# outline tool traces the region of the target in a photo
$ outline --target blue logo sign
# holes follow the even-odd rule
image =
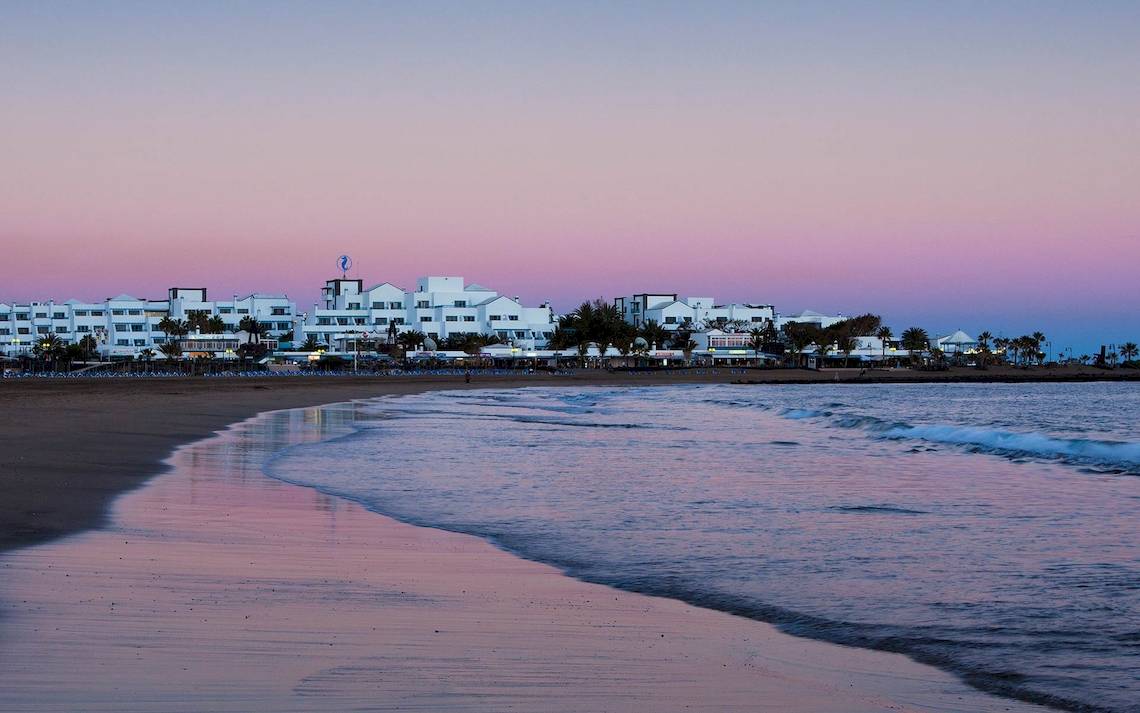
[[[351,267],[353,263],[351,258],[347,255],[341,255],[338,259],[338,266],[342,273],[346,273]]]

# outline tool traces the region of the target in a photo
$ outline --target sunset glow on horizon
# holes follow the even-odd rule
[[[1133,3],[861,4],[450,4],[297,3],[201,4],[6,2],[0,27],[0,83],[7,101],[0,115],[0,301],[164,295],[167,286],[206,286],[214,293],[285,292],[305,310],[346,252],[363,281],[411,286],[418,275],[450,274],[565,311],[582,299],[656,290],[776,304],[777,309],[881,313],[897,331],[916,323],[931,330],[1047,331],[1056,344],[1085,349],[1139,332],[1140,193],[1140,5]]]

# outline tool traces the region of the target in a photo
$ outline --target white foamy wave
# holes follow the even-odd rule
[[[1090,439],[1069,439],[1057,438],[1038,433],[1020,433],[978,428],[938,425],[900,426],[884,431],[881,435],[886,438],[899,439],[913,439],[933,442],[976,447],[980,449],[1004,454],[1027,455],[1068,460],[1134,470],[1140,467],[1140,443],[1102,441]]]

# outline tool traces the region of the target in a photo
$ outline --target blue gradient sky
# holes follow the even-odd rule
[[[364,280],[409,285],[419,274],[459,274],[509,293],[567,308],[580,298],[653,290],[775,303],[779,309],[882,312],[896,331],[916,323],[932,331],[1047,332],[1056,346],[1088,351],[1101,341],[1139,340],[1140,180],[1140,3],[219,3],[4,3],[0,7],[0,244],[0,300],[161,294],[169,284],[207,285],[218,293],[283,290],[302,304],[311,302],[342,251],[353,255]]]

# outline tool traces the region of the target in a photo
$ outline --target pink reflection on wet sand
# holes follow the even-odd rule
[[[181,448],[170,458],[171,471],[118,501],[108,528],[0,557],[0,710],[85,711],[506,710],[679,710],[878,711],[892,706],[904,710],[1037,710],[1030,706],[983,696],[943,673],[898,656],[791,638],[763,624],[666,600],[625,593],[568,579],[547,566],[517,559],[476,538],[398,523],[349,502],[267,478],[258,466],[281,447],[345,433],[358,407],[340,406],[266,414],[210,439]]]

